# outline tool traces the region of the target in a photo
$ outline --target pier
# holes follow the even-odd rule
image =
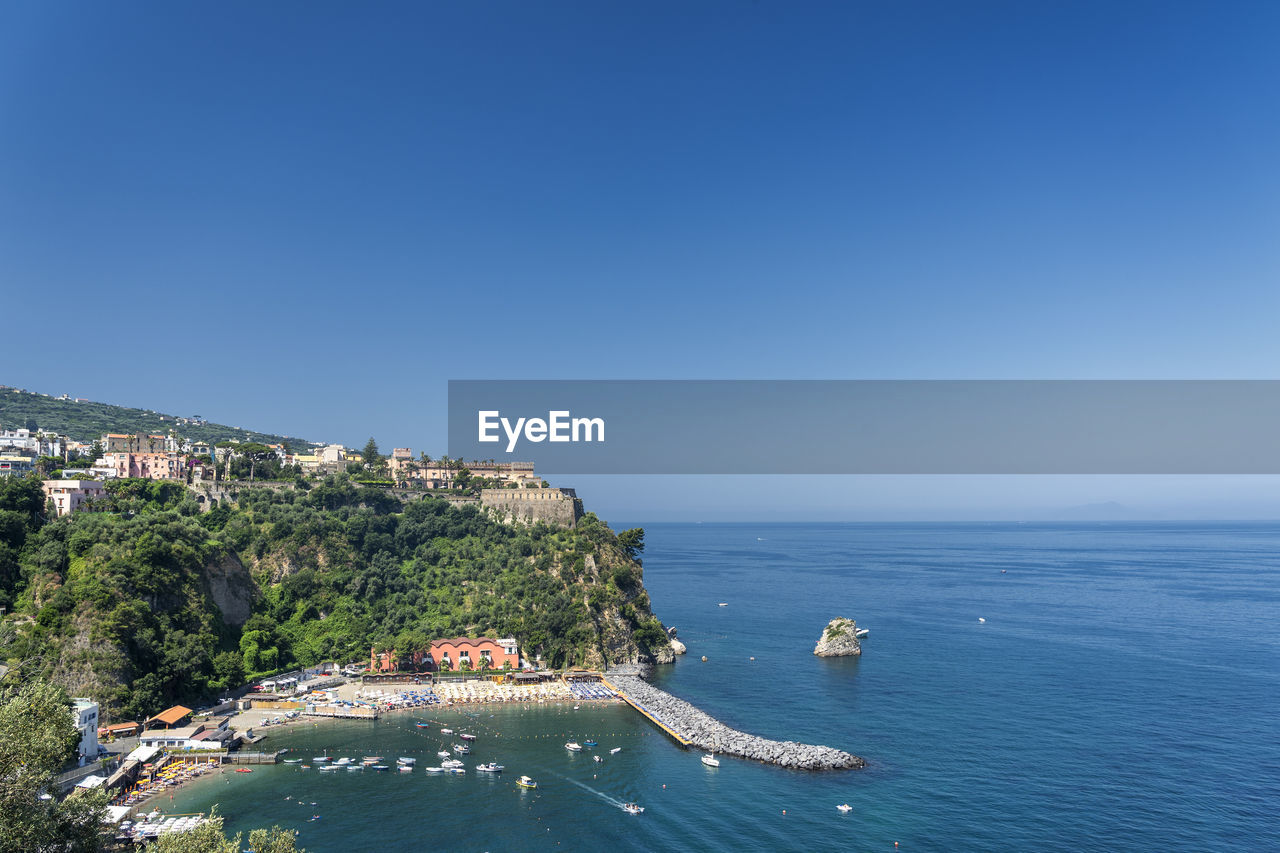
[[[340,706],[323,705],[319,706],[309,706],[302,712],[303,716],[374,720],[379,719],[379,711],[375,708],[363,706]]]
[[[691,747],[691,742],[648,710],[629,695],[627,691],[602,676],[600,680],[606,686],[632,707],[644,716],[674,740],[683,748]]]
[[[863,759],[850,753],[830,747],[767,739],[732,729],[688,703],[652,686],[637,676],[615,673],[605,683],[628,703],[684,747],[690,747],[794,769],[818,770],[835,769],[859,769],[866,765]]]

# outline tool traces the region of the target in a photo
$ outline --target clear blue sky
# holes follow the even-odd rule
[[[1280,113],[1280,5],[1272,3],[402,3],[24,3],[0,6],[0,273],[7,315],[0,341],[1,382],[334,441],[444,451],[446,380],[456,378],[1275,378],[1280,357]],[[833,513],[901,504],[963,514],[979,506],[1052,506],[1221,492],[1222,501],[1266,499],[1260,481],[1074,482],[931,484],[844,480],[817,486]],[[712,510],[727,493],[714,483],[689,484],[674,505],[656,487],[593,481],[598,506],[615,516]],[[779,508],[765,500],[737,512],[766,516]]]

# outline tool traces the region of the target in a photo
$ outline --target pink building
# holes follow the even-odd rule
[[[161,452],[155,453],[126,453],[108,453],[103,458],[104,466],[115,470],[117,476],[122,478],[163,479],[184,479],[186,471],[185,460],[181,454]]]
[[[46,498],[53,501],[58,516],[64,516],[81,509],[85,502],[101,496],[104,492],[104,485],[101,481],[91,480],[44,480],[42,486]]]

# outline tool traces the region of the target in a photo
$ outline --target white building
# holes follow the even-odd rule
[[[73,714],[76,726],[80,734],[80,740],[77,748],[80,764],[84,763],[86,759],[96,759],[98,754],[98,739],[97,735],[99,718],[99,704],[87,698],[74,698],[73,703]]]

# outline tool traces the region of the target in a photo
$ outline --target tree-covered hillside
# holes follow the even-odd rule
[[[403,505],[382,488],[361,488],[338,476],[306,491],[249,488],[237,501],[202,513],[182,484],[125,481],[109,484],[110,495],[92,511],[46,522],[38,479],[0,481],[0,595],[19,631],[12,655],[42,660],[43,673],[74,695],[94,696],[114,718],[137,718],[177,701],[196,702],[262,674],[328,661],[366,660],[371,646],[393,647],[401,654],[426,647],[432,639],[460,635],[515,636],[527,658],[539,655],[551,666],[630,661],[669,651],[665,632],[651,613],[636,556],[644,545],[641,530],[617,536],[590,513],[573,529],[508,526],[494,521],[473,505],[460,508],[429,497]]]
[[[176,426],[176,416],[103,403],[64,401],[38,394],[0,386],[0,428],[12,429],[32,426],[66,435],[74,440],[87,443],[107,433],[148,434],[163,434],[175,429],[182,436],[193,440],[214,443],[227,440],[252,441],[274,444],[287,443],[296,451],[301,451],[311,443],[299,438],[270,434],[212,423]]]

